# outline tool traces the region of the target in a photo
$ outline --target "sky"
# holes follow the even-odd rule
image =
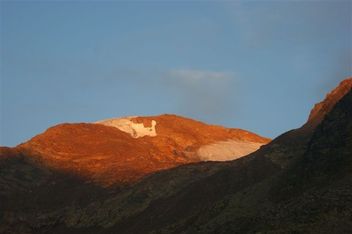
[[[136,115],[144,116],[172,113],[200,120],[208,123],[249,130],[267,137],[273,138],[288,130],[301,126],[306,120],[313,105],[323,99],[326,93],[336,86],[339,82],[352,74],[352,1],[149,1],[2,1],[0,8],[0,145],[14,146],[27,140],[51,126],[65,122],[92,122],[108,118]]]

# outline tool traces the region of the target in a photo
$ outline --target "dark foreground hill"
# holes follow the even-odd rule
[[[11,157],[3,158],[1,162],[7,167],[1,167],[1,184],[7,185],[0,190],[10,204],[2,205],[1,231],[5,233],[352,233],[352,96],[351,85],[327,95],[328,102],[323,102],[324,110],[301,128],[287,132],[252,154],[233,161],[225,162],[207,162],[188,164],[149,175],[135,184],[117,191],[81,182],[80,178],[60,172],[53,172],[40,167],[34,167],[24,156],[15,160]],[[35,187],[32,183],[46,184],[36,191],[27,190]],[[342,83],[352,85],[352,78]],[[13,191],[10,199],[6,191]],[[56,191],[67,191],[63,195]],[[313,124],[308,123],[313,119]]]

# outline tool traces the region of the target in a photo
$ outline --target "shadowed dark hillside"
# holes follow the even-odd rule
[[[350,219],[352,212],[352,172],[351,168],[352,146],[352,92],[350,91],[332,110],[314,132],[302,154],[300,146],[297,151],[292,147],[293,162],[282,170],[269,159],[275,158],[275,154],[271,152],[265,153],[258,152],[244,158],[229,163],[228,167],[221,169],[216,173],[189,184],[183,189],[161,199],[156,199],[142,212],[126,220],[120,220],[110,229],[122,233],[141,233],[145,232],[168,233],[244,233],[269,232],[276,233],[280,232],[289,233],[297,232],[304,233],[347,233],[352,231],[352,223]],[[174,172],[177,179],[177,168]]]
[[[133,184],[118,191],[93,188],[93,184],[83,184],[76,178],[65,175],[59,175],[52,171],[34,166],[23,158],[12,161],[6,158],[1,161],[6,169],[1,171],[1,180],[5,190],[21,194],[23,203],[4,214],[0,231],[8,233],[224,233],[352,233],[352,91],[350,90],[333,104],[329,111],[322,113],[321,122],[315,127],[309,128],[303,127],[283,134],[256,152],[237,160],[225,162],[210,162],[194,163],[154,173]],[[83,194],[69,197],[59,205],[35,208],[37,204],[54,195],[45,190],[50,182],[54,182],[53,189],[59,197],[67,196],[58,192],[62,190],[73,194],[81,190]],[[22,187],[30,188],[37,182],[41,184],[37,199],[23,193]],[[92,190],[92,198],[81,202],[74,200],[83,195],[88,196]],[[69,184],[73,186],[72,190],[61,187]],[[24,185],[21,178],[27,178],[28,182]],[[9,181],[16,181],[11,188]],[[11,196],[7,194],[7,199],[11,202]],[[29,209],[21,209],[27,205]],[[16,204],[14,199],[11,204]]]

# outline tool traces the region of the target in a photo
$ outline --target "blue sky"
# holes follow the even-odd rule
[[[200,2],[178,1],[110,2],[96,1],[0,1],[0,73],[1,77],[0,90],[0,145],[14,146],[56,124],[64,122],[87,122],[127,115],[157,115],[163,113],[173,113],[198,119],[210,123],[246,129],[272,138],[286,131],[300,126],[305,122],[312,106],[343,79],[352,74],[352,1],[224,1]]]

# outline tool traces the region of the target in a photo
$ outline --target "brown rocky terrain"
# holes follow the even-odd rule
[[[83,231],[94,233],[352,233],[352,227],[352,180],[352,90],[349,90],[324,116],[322,122],[309,132],[298,129],[287,132],[259,150],[245,157],[229,162],[213,162],[185,165],[151,175],[128,190],[103,202],[93,203],[85,209],[72,213],[66,214],[64,220],[57,221],[63,224],[55,230],[59,233]]]
[[[341,83],[335,88],[335,89],[328,93],[323,101],[319,103],[317,103],[311,111],[307,122],[303,127],[303,128],[314,129],[317,125],[321,123],[327,113],[329,113],[338,101],[350,91],[352,87],[352,77],[339,82]]]
[[[80,171],[80,167],[67,168],[41,163],[41,156],[31,151],[31,147],[38,147],[45,152],[49,152],[44,143],[35,140],[28,145],[24,144],[15,149],[2,149],[5,155],[0,162],[0,199],[7,202],[0,204],[0,232],[9,233],[352,233],[352,180],[352,90],[339,87],[322,102],[325,111],[314,111],[314,124],[290,131],[280,136],[250,155],[232,161],[222,162],[193,162],[152,173],[125,187],[118,189],[102,186],[95,182],[104,180],[92,180],[92,171],[77,174],[70,172]],[[116,128],[97,125],[99,129],[111,129],[111,135],[120,134],[138,141],[145,138],[157,140],[165,132],[165,138],[171,130],[160,131],[163,120],[156,120],[156,137],[131,138],[128,134],[123,132],[115,133]],[[196,134],[188,139],[178,139],[170,140],[170,144],[193,143],[197,149],[199,142],[214,143],[211,137],[195,141]],[[180,147],[181,157],[198,157],[191,145],[185,144],[184,148]],[[154,125],[146,118],[137,118],[132,121],[150,126]],[[51,139],[48,143],[54,150],[54,157],[65,157],[66,154],[55,156],[63,147],[53,148]],[[84,145],[85,134],[81,133],[79,142]],[[351,85],[351,78],[339,85]],[[181,135],[190,129],[185,129],[173,135]],[[60,134],[53,132],[53,140]],[[229,135],[236,133],[231,130],[227,130]],[[219,131],[211,127],[207,131]],[[215,141],[223,141],[224,138],[216,138]],[[157,147],[157,143],[151,142],[151,146]],[[82,148],[82,155],[88,152]],[[69,132],[66,137],[75,135]],[[56,162],[63,160],[54,158]]]
[[[1,155],[18,154],[25,155],[38,163],[51,168],[79,176],[89,181],[100,184],[105,186],[127,184],[153,172],[188,163],[203,161],[197,151],[203,146],[218,142],[230,140],[247,144],[255,143],[260,145],[269,142],[269,139],[257,135],[241,129],[228,129],[220,126],[208,125],[198,121],[174,115],[162,115],[149,117],[136,117],[131,120],[137,123],[142,123],[146,127],[151,125],[151,121],[157,121],[156,130],[157,136],[147,136],[135,138],[115,127],[87,123],[69,124],[61,124],[50,128],[43,133],[36,136],[24,143],[19,145],[13,149],[2,149]],[[233,155],[239,157],[244,155]]]

